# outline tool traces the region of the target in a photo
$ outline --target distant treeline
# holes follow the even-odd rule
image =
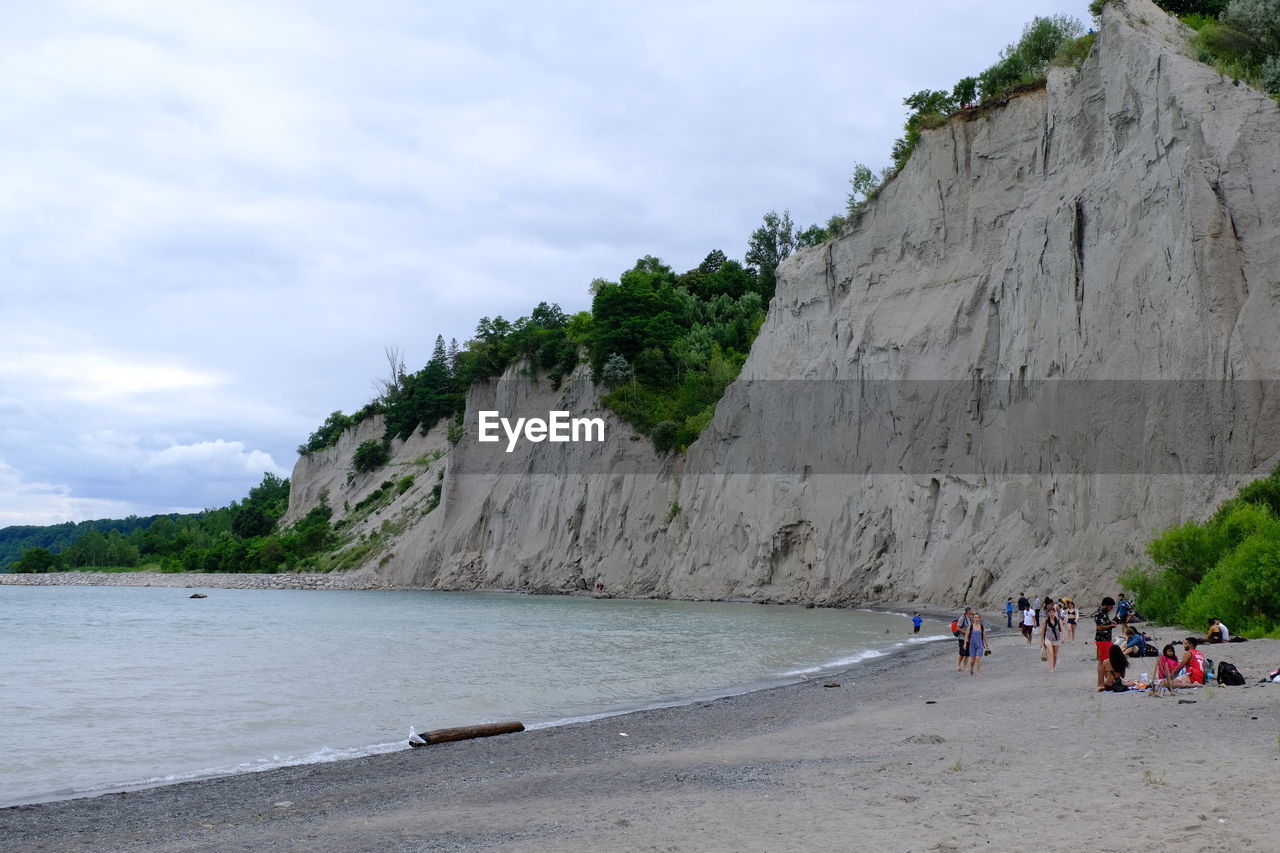
[[[142,517],[132,515],[123,519],[102,519],[42,526],[24,525],[0,528],[0,567],[6,566],[18,559],[24,549],[41,548],[60,553],[64,552],[86,534],[93,532],[104,538],[110,534],[116,534],[116,539],[127,537],[136,531],[145,530],[161,519],[176,523],[181,521],[198,519],[204,513],[188,514],[172,513]]]
[[[238,572],[274,572],[305,567],[311,557],[330,548],[337,540],[329,521],[331,510],[323,503],[295,525],[281,531],[276,528],[288,505],[289,481],[268,473],[243,501],[233,501],[229,506],[186,515],[176,514],[53,525],[45,527],[11,527],[0,530],[0,541],[5,543],[3,570],[15,572],[41,572],[155,566],[165,571]]]

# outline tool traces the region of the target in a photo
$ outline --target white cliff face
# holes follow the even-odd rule
[[[604,583],[609,592],[695,598],[755,598],[841,604],[869,601],[995,602],[1020,592],[1091,597],[1116,591],[1116,574],[1141,560],[1144,541],[1167,525],[1203,515],[1251,474],[1271,469],[1280,453],[1280,402],[1269,386],[1242,385],[1242,380],[1280,380],[1280,111],[1275,102],[1188,57],[1187,30],[1146,0],[1107,3],[1101,35],[1081,69],[1053,69],[1046,89],[926,133],[908,164],[870,206],[858,229],[783,264],[778,291],[739,382],[729,388],[710,427],[684,456],[660,459],[623,424],[599,409],[596,391],[580,371],[560,393],[509,375],[471,391],[465,437],[386,512],[407,512],[444,469],[440,507],[414,518],[369,565],[390,583],[445,588],[495,587],[560,591]],[[548,458],[536,448],[505,458],[474,442],[477,408],[588,412],[608,419],[607,441]],[[335,510],[377,482],[347,484],[345,471],[363,431],[298,463],[289,517],[298,517],[326,487]],[[426,438],[397,447],[396,465],[420,458]],[[1084,446],[1106,448],[1105,461],[1078,452]]]

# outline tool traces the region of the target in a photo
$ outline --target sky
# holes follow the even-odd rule
[[[1087,0],[873,3],[860,0],[652,0],[648,3],[263,0],[51,0],[0,7],[0,526],[193,511],[238,500],[268,472],[288,477],[299,445],[334,410],[353,412],[375,397],[374,380],[388,374],[385,348],[398,346],[410,371],[425,364],[437,334],[466,341],[480,316],[520,317],[544,299],[571,313],[589,308],[592,279],[614,279],[643,255],[656,255],[678,271],[694,267],[714,248],[740,260],[765,211],[789,209],[798,226],[824,221],[843,207],[854,163],[883,168],[906,115],[901,99],[920,88],[946,88],[992,64],[1033,16],[1066,13],[1088,23]]]

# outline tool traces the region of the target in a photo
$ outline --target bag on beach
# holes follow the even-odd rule
[[[959,620],[953,620],[951,624],[951,629],[953,636],[960,637],[959,624]]]
[[[1040,657],[1040,661],[1047,661],[1048,659],[1047,647],[1042,646]]]
[[[1245,678],[1234,665],[1228,662],[1221,662],[1217,668],[1217,679],[1219,683],[1224,686],[1240,686],[1245,684]]]

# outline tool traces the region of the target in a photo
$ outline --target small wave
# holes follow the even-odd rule
[[[336,749],[325,747],[303,756],[275,756],[257,760],[151,777],[140,780],[94,786],[77,790],[65,796],[69,798],[88,796],[111,792],[142,789],[195,780],[267,771],[283,767],[334,762],[406,750],[410,748],[406,738],[394,742],[375,744],[367,746]]]

